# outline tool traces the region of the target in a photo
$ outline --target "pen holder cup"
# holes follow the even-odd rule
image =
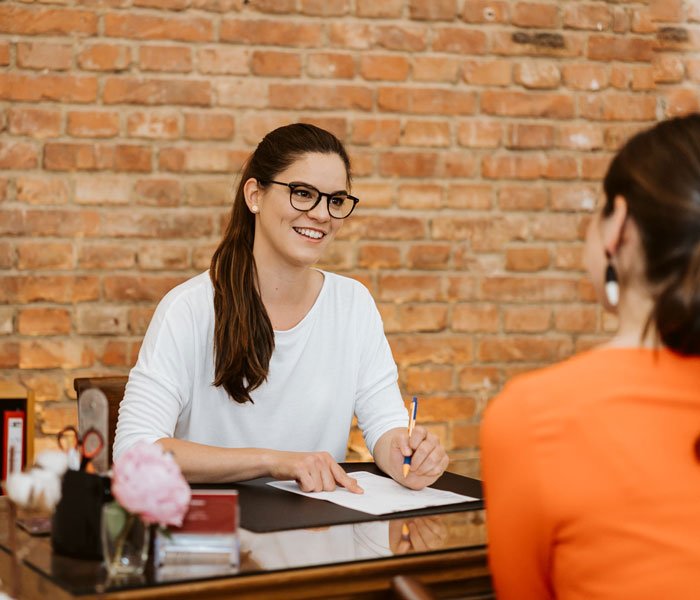
[[[54,552],[63,555],[78,558],[98,560],[102,558],[101,531],[101,517],[103,504],[112,500],[110,489],[111,485],[110,478],[79,471],[68,470],[63,477],[61,498],[53,515],[51,540]]]

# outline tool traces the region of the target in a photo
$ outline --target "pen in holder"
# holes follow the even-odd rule
[[[71,557],[89,559],[102,559],[102,554],[100,523],[103,503],[111,501],[110,478],[82,471],[68,470],[63,477],[61,498],[53,515],[51,540],[54,552]]]

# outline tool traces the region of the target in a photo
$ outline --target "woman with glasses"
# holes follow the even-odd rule
[[[585,253],[587,267],[600,303],[618,316],[618,332],[607,344],[545,369],[515,378],[487,409],[482,427],[482,447],[491,568],[498,600],[700,599],[700,114],[669,120],[632,137],[614,158],[605,177],[603,209],[590,222]]]
[[[157,442],[174,454],[187,479],[194,482],[238,481],[264,476],[297,480],[304,491],[333,490],[337,484],[359,493],[359,486],[337,463],[345,458],[349,430],[354,415],[378,466],[405,486],[418,490],[434,482],[447,467],[448,457],[435,436],[418,426],[407,436],[407,414],[397,386],[397,372],[377,309],[367,290],[359,282],[313,268],[359,201],[350,194],[350,160],[341,142],[329,132],[308,124],[292,124],[268,133],[245,164],[226,231],[213,257],[210,270],[176,287],[160,302],[148,330],[121,404],[114,448],[115,457],[138,440]],[[402,476],[403,457],[413,455],[408,476]]]

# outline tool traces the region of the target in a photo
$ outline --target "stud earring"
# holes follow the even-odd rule
[[[605,292],[606,298],[611,307],[617,307],[619,300],[619,286],[617,273],[612,263],[612,256],[610,252],[606,250],[607,265],[605,275]]]
[[[256,214],[259,212],[259,208],[258,205],[252,205],[251,209],[250,209],[252,213]]]

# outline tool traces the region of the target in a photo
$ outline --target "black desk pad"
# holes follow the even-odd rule
[[[192,488],[221,489],[235,489],[239,491],[240,527],[258,533],[304,528],[308,528],[380,520],[483,509],[483,495],[481,481],[452,473],[445,472],[431,487],[480,499],[475,501],[386,514],[377,516],[340,506],[330,502],[310,498],[278,489],[267,484],[272,478],[260,478],[238,483],[216,484],[195,484]],[[366,471],[380,475],[384,475],[374,463],[343,463],[343,467],[347,472]]]

